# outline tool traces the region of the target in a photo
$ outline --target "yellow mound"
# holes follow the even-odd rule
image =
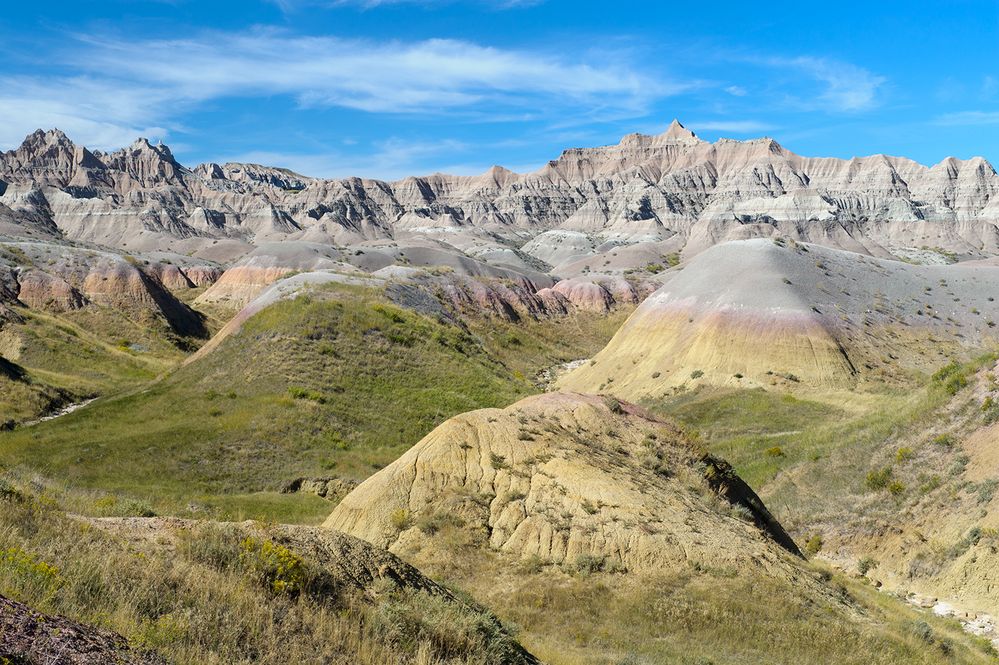
[[[794,575],[789,554],[798,550],[755,495],[725,463],[698,452],[676,426],[644,415],[635,407],[594,396],[554,393],[525,399],[508,408],[480,410],[458,416],[438,427],[397,461],[364,482],[339,504],[324,525],[401,553],[440,548],[439,530],[460,530],[484,547],[520,558],[536,557],[547,563],[591,562],[594,566],[637,571],[657,571],[687,567],[691,562],[756,567]]]

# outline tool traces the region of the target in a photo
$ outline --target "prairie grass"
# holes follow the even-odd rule
[[[522,579],[510,595],[490,597],[495,611],[524,628],[520,637],[526,648],[551,665],[595,665],[599,663],[627,663],[712,665],[831,663],[839,665],[894,665],[898,663],[993,663],[988,644],[964,634],[957,622],[941,620],[865,585],[835,576],[830,582],[842,589],[843,601],[819,605],[786,582],[759,574],[730,574],[723,570],[631,579],[605,574],[580,575],[554,584]],[[926,622],[930,636],[919,636],[910,629],[918,622]]]
[[[959,623],[913,607],[867,583],[838,574],[819,562],[799,563],[824,588],[789,580],[762,569],[693,562],[688,568],[653,574],[626,574],[603,572],[589,561],[557,567],[534,558],[515,563],[502,555],[483,552],[467,544],[448,543],[442,551],[436,549],[427,567],[434,575],[469,591],[507,623],[521,627],[517,637],[526,648],[549,665],[593,665],[609,663],[712,665],[831,663],[839,665],[877,665],[994,662],[995,652],[987,641],[964,633]],[[915,625],[924,623],[928,632],[913,631]],[[436,538],[447,540],[450,532],[445,528]]]
[[[0,496],[0,594],[25,603],[42,612],[65,615],[77,621],[122,633],[138,649],[155,651],[172,663],[199,665],[273,664],[296,663],[437,665],[443,663],[482,665],[523,662],[509,655],[520,649],[501,624],[478,606],[452,602],[423,592],[389,587],[378,589],[374,603],[352,589],[340,588],[326,572],[323,561],[305,556],[263,536],[247,536],[242,525],[205,523],[182,536],[175,544],[140,544],[65,515],[51,496],[8,483],[10,491]]]
[[[890,464],[906,464],[915,454],[912,442],[922,440],[924,433],[943,420],[942,414],[973,373],[996,360],[991,352],[964,364],[949,363],[941,370],[906,389],[884,386],[861,393],[796,395],[759,390],[697,392],[669,401],[657,401],[646,404],[654,411],[669,416],[698,431],[707,448],[731,462],[738,472],[761,496],[786,527],[798,531],[815,522],[853,514],[860,496],[872,490],[891,490],[896,496],[905,492],[905,485],[892,485]],[[944,444],[933,445],[929,441],[949,441],[946,434],[927,441],[929,447],[946,448]],[[902,448],[904,460],[897,459]],[[776,446],[781,454],[772,454]]]
[[[333,507],[318,497],[280,494],[279,489],[296,477],[336,476],[361,480],[389,463],[438,424],[456,414],[483,407],[503,407],[538,390],[530,379],[546,366],[595,352],[613,332],[613,324],[599,317],[515,324],[477,319],[466,329],[391,305],[378,290],[353,287],[323,288],[272,306],[250,318],[239,333],[225,340],[216,350],[146,387],[105,398],[78,412],[28,428],[0,434],[0,462],[81,488],[98,489],[141,501],[158,514],[198,515],[229,519],[253,518],[302,523],[319,523]]]

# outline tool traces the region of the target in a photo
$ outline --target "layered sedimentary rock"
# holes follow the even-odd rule
[[[206,332],[202,319],[172,294],[171,290],[193,288],[194,284],[179,267],[169,264],[140,262],[133,258],[105,251],[81,248],[55,242],[18,242],[0,244],[0,301],[56,313],[78,310],[90,306],[110,308],[120,313],[141,318],[161,318],[177,334],[202,337]]]
[[[482,546],[518,558],[537,557],[544,562],[574,564],[581,560],[638,572],[682,568],[693,562],[767,569],[777,575],[795,575],[786,555],[798,553],[795,545],[757,497],[723,462],[700,453],[677,427],[649,416],[630,405],[576,394],[552,393],[525,399],[505,409],[486,409],[457,416],[438,427],[397,461],[368,479],[340,502],[323,526],[349,533],[396,552],[429,555],[439,543],[462,540],[434,538],[437,529],[454,528]],[[743,518],[733,518],[727,510],[736,510]]]
[[[592,392],[607,390],[630,400],[661,396],[669,390],[706,383],[748,387],[782,384],[827,388],[848,387],[866,379],[900,377],[913,370],[925,371],[945,362],[950,353],[977,349],[995,343],[999,310],[993,294],[999,291],[999,267],[977,265],[919,266],[787,241],[757,239],[720,244],[696,256],[680,270],[667,273],[662,287],[643,302],[599,355],[561,379],[562,388]]]
[[[612,246],[641,244],[658,253],[683,249],[690,256],[722,241],[780,234],[800,240],[883,256],[908,247],[939,247],[970,258],[999,254],[999,176],[985,159],[948,159],[930,168],[907,159],[878,155],[850,160],[801,157],[770,139],[706,143],[675,122],[661,136],[629,135],[613,146],[569,150],[534,173],[519,174],[497,167],[477,177],[437,175],[390,182],[364,179],[320,180],[279,169],[247,164],[205,164],[189,170],[177,162],[168,148],[141,141],[109,155],[77,146],[58,130],[32,133],[18,149],[0,155],[0,203],[49,224],[68,237],[137,251],[167,248],[228,261],[267,241],[290,239],[336,245],[429,234],[472,252],[470,237],[490,241],[474,249],[490,263],[520,263],[538,260],[554,267],[596,255],[607,257]]]

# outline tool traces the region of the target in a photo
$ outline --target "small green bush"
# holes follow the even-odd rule
[[[298,595],[304,587],[307,579],[306,565],[303,559],[285,546],[266,540],[260,540],[251,537],[242,540],[240,562],[244,568],[256,578],[260,584],[276,594]]]
[[[703,370],[698,369],[691,372],[690,377],[692,379],[697,379],[703,376],[704,374]]]
[[[912,448],[908,447],[900,447],[896,452],[896,460],[899,462],[905,462],[910,460],[914,458],[914,452]]]
[[[325,403],[326,399],[323,394],[315,390],[294,386],[288,388],[289,395],[295,399],[308,400],[320,403]]]
[[[393,527],[398,530],[401,531],[408,529],[412,523],[410,514],[406,509],[400,508],[393,511],[390,515],[390,521]]]
[[[952,447],[954,444],[954,439],[952,435],[944,433],[936,436],[932,439],[932,444],[943,447]]]
[[[588,574],[599,572],[604,569],[606,557],[586,554],[582,554],[576,557],[575,567],[577,572]]]
[[[868,472],[865,482],[865,486],[870,490],[875,491],[887,488],[892,479],[892,471],[890,467],[886,467]]]
[[[435,512],[422,515],[416,520],[416,526],[424,533],[428,535],[434,535],[446,527],[451,526],[459,527],[464,525],[464,521],[457,516],[449,513],[442,513]]]
[[[616,398],[612,396],[605,396],[603,399],[604,404],[612,413],[619,414],[624,413],[624,409],[620,401]]]
[[[872,569],[878,565],[877,561],[871,557],[865,556],[859,560],[857,565],[858,571],[861,575],[865,575]]]
[[[820,552],[824,544],[822,536],[819,534],[814,534],[809,538],[804,547],[804,552],[807,556],[811,557]]]

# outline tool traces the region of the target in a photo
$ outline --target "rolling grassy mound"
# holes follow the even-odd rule
[[[72,485],[123,493],[146,501],[154,511],[221,510],[223,515],[268,517],[294,521],[322,519],[330,505],[316,496],[281,494],[277,491],[298,477],[336,477],[361,480],[390,462],[437,424],[457,413],[487,406],[502,406],[537,390],[529,379],[542,367],[590,354],[610,337],[614,321],[596,316],[517,324],[491,320],[471,321],[467,327],[394,306],[378,288],[329,284],[292,299],[277,302],[248,318],[236,334],[227,335],[217,346],[148,388],[102,400],[74,414],[0,436],[0,459]]]
[[[924,616],[898,599],[803,560],[757,496],[719,460],[705,455],[681,428],[610,398],[557,393],[528,398],[502,410],[488,409],[457,416],[436,429],[400,459],[359,486],[336,507],[325,525],[384,545],[438,577],[466,588],[505,619],[524,626],[519,639],[545,662],[561,665],[608,663],[899,663],[988,662],[990,646],[961,634],[959,626]]]
[[[14,306],[8,310],[14,315],[0,323],[0,357],[6,365],[7,371],[0,370],[0,422],[11,420],[19,422],[39,417],[62,405],[148,383],[183,358],[183,352],[160,330],[109,309],[91,309],[57,314]]]

